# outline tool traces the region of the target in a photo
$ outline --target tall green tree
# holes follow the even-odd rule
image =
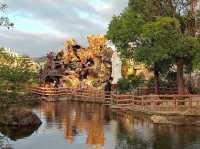
[[[179,37],[179,25],[178,21],[174,18],[166,17],[160,17],[162,18],[158,18],[154,21],[151,21],[147,23],[143,26],[143,30],[141,36],[142,39],[140,44],[137,45],[137,48],[134,49],[133,55],[135,59],[147,65],[150,69],[154,71],[155,81],[155,93],[159,95],[159,90],[160,86],[159,79],[160,74],[167,72],[172,65],[173,60],[170,54],[171,50],[175,46],[174,41],[176,41]]]
[[[132,8],[129,7],[124,10],[124,12],[119,16],[114,16],[112,21],[111,21],[109,26],[108,28],[107,37],[112,40],[112,41],[116,46],[122,57],[131,58],[132,58],[132,52],[133,52],[129,45],[129,43],[134,42],[136,42],[140,40],[140,34],[142,30],[142,26],[145,22],[142,18],[138,16]]]
[[[177,78],[179,95],[184,93],[184,80],[183,75],[184,65],[191,63],[192,59],[195,54],[196,49],[197,45],[197,40],[195,36],[197,32],[198,26],[198,11],[197,4],[200,0],[186,0],[182,1],[178,0],[143,0],[145,1],[137,0],[129,0],[129,5],[120,16],[116,17],[111,21],[107,34],[108,38],[112,40],[119,50],[122,56],[126,56],[134,58],[135,55],[138,60],[143,61],[147,58],[149,62],[145,64],[149,66],[154,66],[154,70],[160,70],[159,66],[165,65],[166,62],[163,56],[167,56],[171,63],[177,65]],[[174,19],[177,21],[170,22],[177,24],[175,30],[172,30],[175,26],[169,22],[165,22],[167,21],[166,17],[170,17],[172,21]],[[144,57],[146,51],[146,47],[152,52],[150,57]],[[136,48],[127,48],[130,41],[136,45]],[[135,54],[134,55],[134,50],[141,49],[140,55]],[[161,57],[158,61],[153,57],[155,56]],[[167,31],[174,31],[173,35],[172,33],[168,34]],[[168,24],[162,25],[162,21]],[[141,54],[143,50],[143,55]],[[154,63],[156,61],[159,63]]]

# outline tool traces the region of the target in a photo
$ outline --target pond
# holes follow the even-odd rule
[[[1,135],[7,135],[6,141],[15,149],[94,149],[98,148],[103,149],[200,149],[200,127],[189,127],[166,125],[155,125],[150,122],[149,119],[144,116],[131,113],[121,113],[123,112],[114,113],[106,106],[98,104],[94,104],[74,102],[65,102],[51,103],[43,102],[35,107],[30,108],[41,118],[43,124],[38,128],[33,128],[29,130],[28,128],[22,130],[14,131],[4,128],[0,129]]]

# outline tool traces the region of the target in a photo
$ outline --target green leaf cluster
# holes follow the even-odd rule
[[[180,58],[184,59],[184,65],[191,65],[193,69],[199,68],[199,62],[200,45],[199,38],[192,36],[187,33],[187,29],[188,21],[191,17],[188,8],[190,5],[189,1],[185,1],[171,0],[167,1],[163,0],[129,0],[129,5],[119,16],[115,16],[111,22],[108,29],[107,36],[114,43],[118,49],[122,57],[130,58],[145,63],[148,68],[152,69],[156,69],[163,73],[169,69],[172,65],[176,64],[176,60]],[[193,17],[197,18],[197,26],[199,24],[199,9]],[[134,46],[130,46],[130,43],[134,44]]]
[[[138,76],[134,75],[130,75],[126,78],[122,78],[118,81],[118,85],[117,89],[119,93],[123,93],[130,92],[138,87],[139,87],[139,85],[144,83],[144,76],[140,75]]]

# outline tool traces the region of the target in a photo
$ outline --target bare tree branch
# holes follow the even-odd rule
[[[14,27],[14,23],[10,22],[9,18],[6,16],[1,15],[0,18],[0,27],[7,27],[9,29],[13,27]],[[4,13],[5,13],[5,12],[8,7],[8,5],[4,3],[1,3],[0,1],[0,11]]]

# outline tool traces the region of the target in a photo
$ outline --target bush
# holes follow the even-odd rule
[[[144,76],[140,75],[140,76],[133,75],[129,75],[127,78],[123,78],[118,81],[118,85],[117,90],[119,93],[123,93],[130,92],[137,88],[140,85],[144,83]]]
[[[166,78],[160,77],[159,81],[161,82],[159,82],[160,84],[161,89],[162,87],[167,88],[174,87],[178,86],[176,84],[176,81],[172,80],[173,79],[169,80]],[[152,77],[148,80],[147,81],[146,83],[147,87],[152,88],[156,87],[155,86],[155,80],[154,76]]]
[[[14,91],[8,94],[8,98],[10,101],[11,102],[17,101],[18,97],[17,92]]]
[[[154,86],[155,82],[155,81],[154,77],[152,77],[148,79],[146,83],[148,87],[150,87]]]
[[[200,88],[194,87],[195,88],[191,88],[190,91],[191,94],[200,94]]]

